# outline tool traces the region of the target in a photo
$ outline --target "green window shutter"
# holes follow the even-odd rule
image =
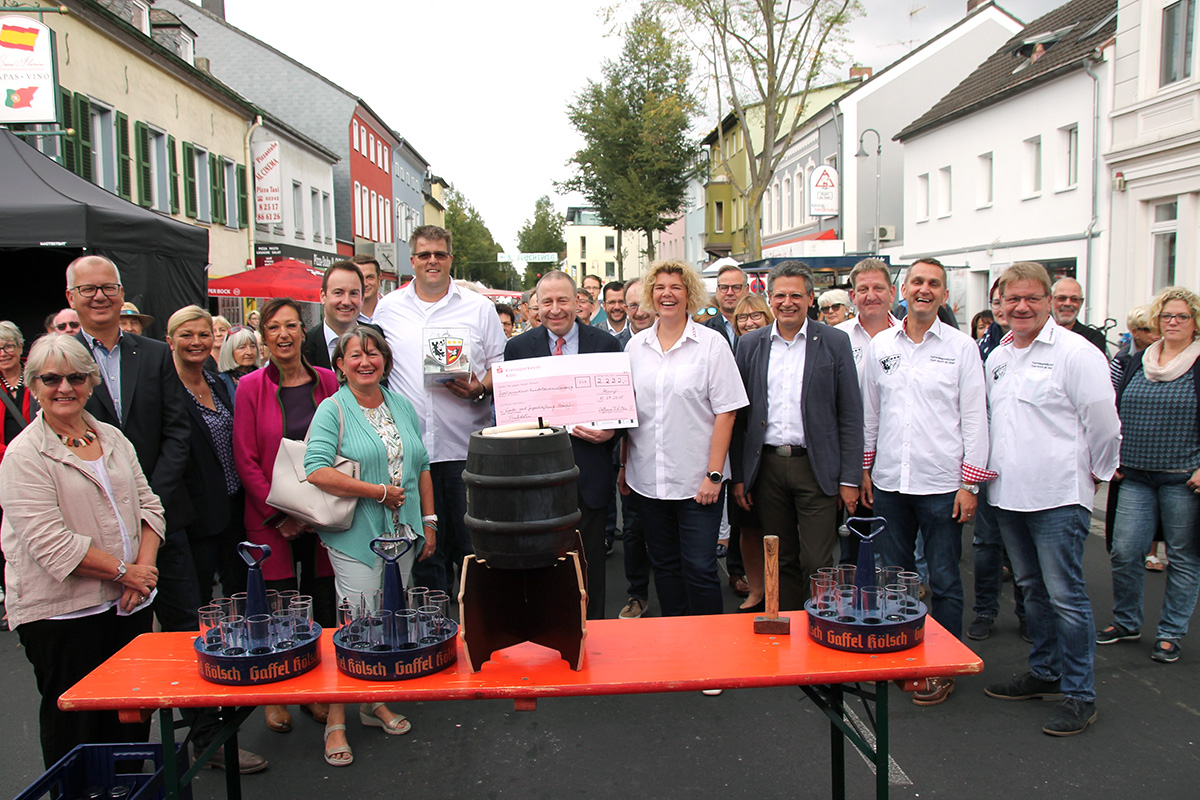
[[[59,163],[72,173],[77,173],[77,150],[78,130],[71,137],[63,136],[60,141],[60,152]],[[61,125],[63,129],[74,128],[74,113],[73,94],[68,90],[60,87]]]
[[[178,180],[179,182],[179,169],[175,138],[169,135],[167,141],[169,168],[170,172],[169,177],[169,190],[170,214],[178,214],[180,210]]]
[[[135,122],[134,129],[139,193],[138,202],[142,207],[150,208],[153,204],[153,186],[152,151],[149,128],[144,122]]]
[[[128,115],[118,111],[115,116],[116,122],[117,156],[118,161],[117,178],[117,192],[123,199],[132,200],[132,171],[130,147],[129,124]]]
[[[76,163],[76,174],[90,181],[93,180],[92,136],[90,110],[90,100],[84,95],[76,93],[73,99],[77,134]]]
[[[221,159],[210,151],[208,160],[210,179],[210,219],[215,224],[224,223],[224,195],[221,183],[223,172],[221,168]]]
[[[185,190],[184,196],[185,206],[185,215],[195,219],[198,215],[198,192],[195,162],[195,150],[194,145],[188,142],[183,142],[182,147],[183,167]]]
[[[248,191],[247,180],[247,170],[245,165],[237,164],[236,169],[238,208],[239,217],[237,228],[244,229],[250,224],[249,217]]]

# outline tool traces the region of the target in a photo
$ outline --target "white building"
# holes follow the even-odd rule
[[[1195,40],[1196,8],[1194,0],[1121,0],[1115,49],[1111,144],[1105,155],[1108,169],[1105,178],[1111,181],[1111,240],[1112,268],[1103,286],[1109,293],[1109,314],[1119,321],[1122,331],[1129,307],[1147,302],[1157,290],[1174,283],[1196,289],[1200,284],[1200,68]]]
[[[930,110],[896,135],[904,145],[905,229],[902,247],[883,251],[906,263],[921,257],[936,257],[952,269],[950,278],[952,307],[961,323],[987,307],[990,284],[1009,264],[1028,260],[1043,263],[1054,277],[1074,277],[1083,285],[1085,297],[1084,321],[1101,325],[1107,315],[1108,236],[1106,231],[1108,182],[1099,167],[1108,136],[1104,124],[1110,106],[1112,41],[1116,30],[1117,0],[1073,0],[1024,27]]]

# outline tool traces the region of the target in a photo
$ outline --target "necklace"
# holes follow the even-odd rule
[[[89,445],[97,440],[97,435],[93,429],[87,429],[82,438],[78,438],[70,436],[58,435],[61,441],[69,447],[83,447]]]
[[[23,384],[23,371],[18,374],[18,378],[15,385],[10,384],[1,372],[0,375],[0,382],[8,393],[15,396],[16,392],[20,389]]]

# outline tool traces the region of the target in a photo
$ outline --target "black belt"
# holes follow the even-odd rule
[[[806,447],[797,445],[783,445],[781,446],[765,446],[766,451],[780,457],[790,457],[807,456],[807,451]]]

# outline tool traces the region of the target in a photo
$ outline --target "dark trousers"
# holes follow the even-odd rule
[[[586,615],[588,619],[603,619],[605,611],[606,573],[606,526],[607,508],[592,509],[587,507],[581,493],[578,500],[581,517],[578,528],[583,544],[584,555],[587,562],[587,589],[588,597]]]
[[[723,493],[714,504],[701,505],[693,499],[677,500],[658,500],[639,495],[637,501],[644,527],[646,547],[654,572],[655,589],[663,616],[722,614],[723,606],[716,552],[722,507]]]
[[[731,482],[727,481],[725,485],[725,491],[726,513],[730,530],[730,537],[727,545],[726,568],[729,575],[734,578],[744,576],[746,571],[743,563],[741,551],[741,528],[738,509],[732,495]]]
[[[438,521],[436,549],[431,558],[414,563],[411,584],[452,593],[456,576],[465,557],[474,553],[464,519],[467,510],[465,485],[461,476],[467,462],[463,460],[432,463],[430,467],[434,496],[434,506]]]
[[[57,703],[59,697],[135,637],[152,629],[153,615],[144,610],[127,617],[118,617],[115,608],[101,614],[68,620],[40,620],[19,625],[17,631],[28,660],[34,668],[36,684],[41,697],[39,714],[40,736],[44,766],[48,769],[78,744],[136,742],[148,741],[150,722],[131,724],[119,722],[117,711],[94,711],[68,712],[59,710]]]
[[[837,497],[823,494],[818,484],[807,455],[784,457],[765,451],[752,492],[753,499],[763,523],[763,534],[779,536],[779,597],[781,610],[801,610],[806,600],[809,588],[809,576],[820,568],[832,565],[837,536]]]
[[[244,493],[240,492],[230,499],[236,510],[226,528],[218,534],[201,538],[192,538],[190,542],[197,578],[201,605],[207,605],[213,599],[214,577],[219,580],[223,595],[227,597],[234,593],[246,590],[247,566],[237,552],[237,545],[245,539],[244,515],[241,511],[244,501]]]
[[[650,564],[647,552],[641,515],[638,508],[638,495],[632,492],[621,496],[623,540],[622,544],[625,574],[628,582],[628,596],[646,601],[649,597]]]
[[[201,596],[190,543],[185,528],[168,532],[157,553],[156,565],[159,571],[158,592],[152,608],[164,632],[194,631],[198,630],[197,610],[201,604]]]

